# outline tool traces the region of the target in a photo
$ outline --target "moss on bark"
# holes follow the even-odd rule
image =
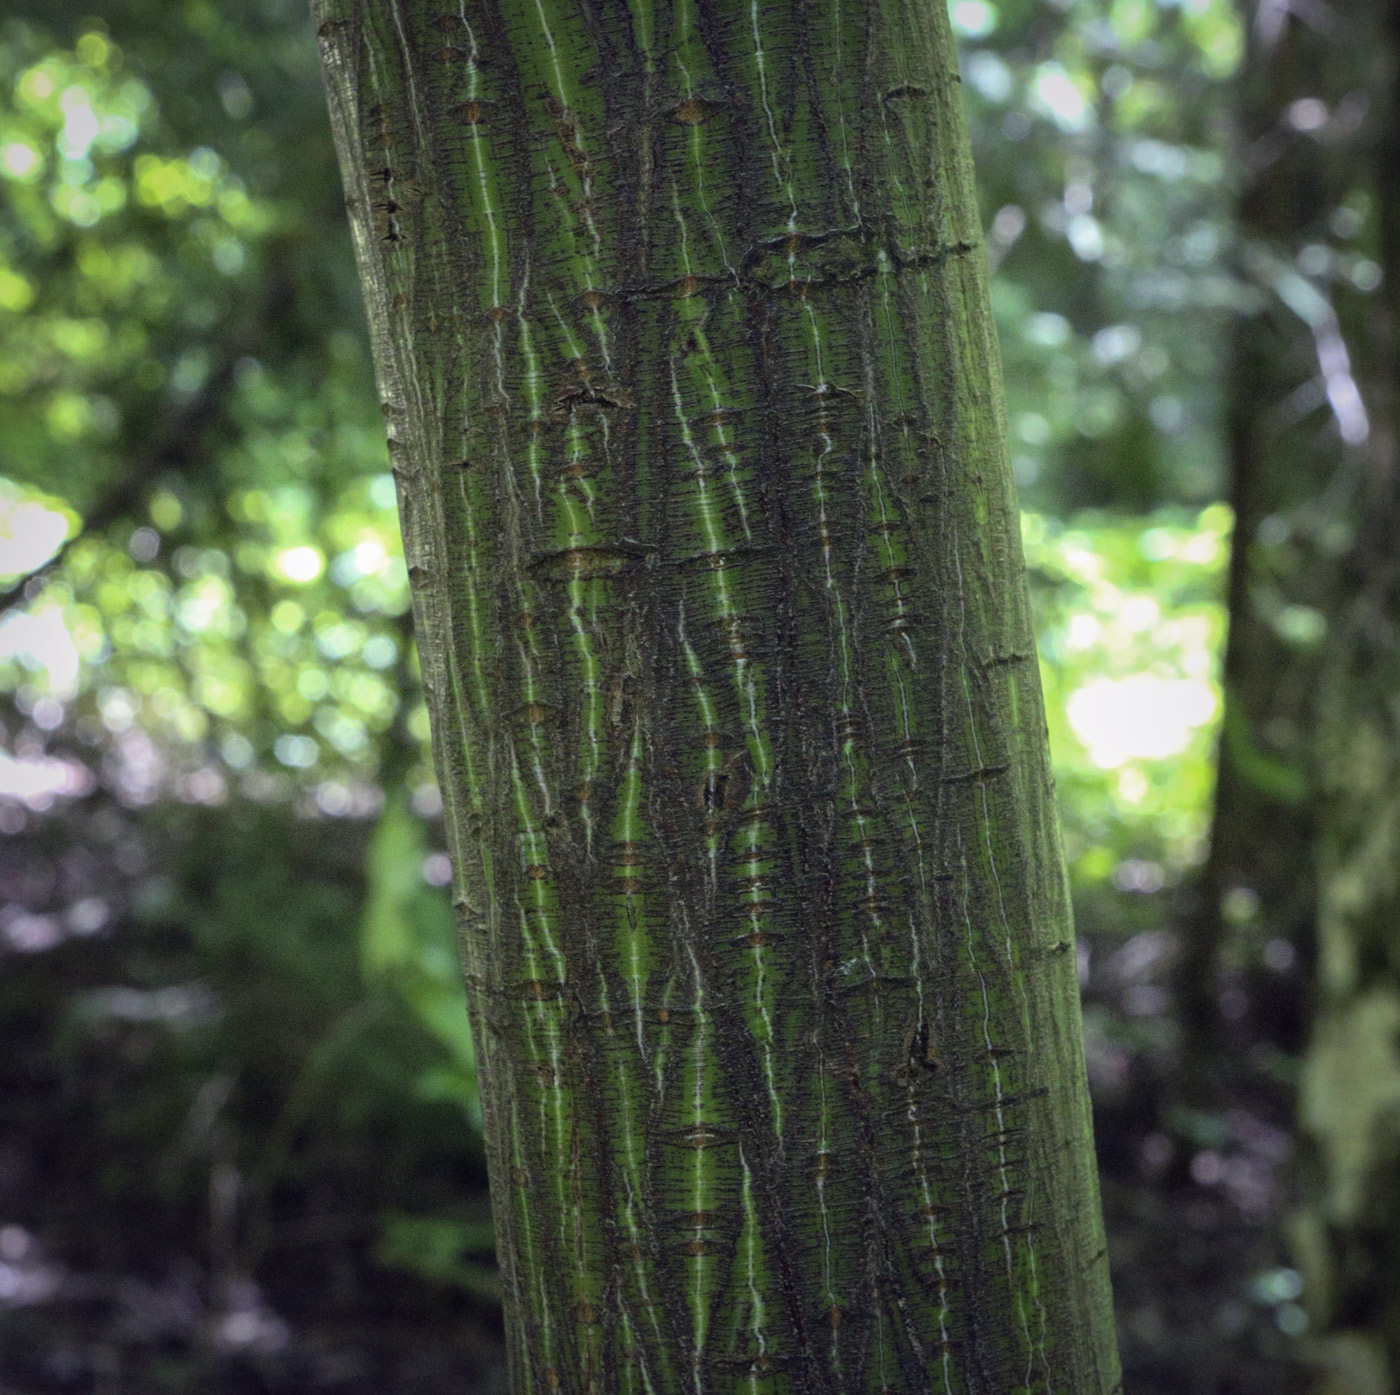
[[[390,439],[454,866],[469,1006],[477,1043],[514,1385],[518,1392],[1105,1392],[1118,1383],[1081,1049],[1072,938],[1005,441],[1002,397],[951,37],[938,1],[713,4],[706,0],[313,0]]]

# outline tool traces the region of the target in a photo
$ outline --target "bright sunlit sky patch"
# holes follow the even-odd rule
[[[88,793],[92,786],[91,773],[78,763],[47,756],[18,758],[0,749],[0,796],[21,801],[37,809],[48,808],[56,797],[73,797]]]
[[[282,579],[295,584],[308,584],[318,579],[324,569],[325,559],[320,549],[312,545],[300,545],[285,549],[277,555],[275,563],[276,572]]]
[[[61,700],[69,699],[79,688],[81,659],[59,608],[48,607],[37,610],[13,609],[0,620],[0,660],[16,660],[39,680],[39,687]],[[70,521],[64,513],[25,493],[8,481],[0,480],[0,579],[18,579],[39,569],[55,555],[70,533]]]
[[[32,572],[49,560],[68,536],[69,524],[64,514],[0,481],[0,578],[16,578]]]
[[[1092,110],[1087,99],[1068,72],[1059,62],[1043,62],[1037,70],[1031,89],[1031,104],[1053,120],[1066,133],[1075,133],[1085,130],[1092,120]]]
[[[1072,729],[1096,765],[1111,770],[1134,760],[1162,760],[1186,751],[1197,731],[1215,719],[1217,698],[1209,683],[1195,678],[1166,678],[1148,674],[1136,674],[1121,678],[1095,678],[1074,691],[1067,702],[1067,716]]]
[[[70,699],[78,691],[82,659],[65,623],[62,611],[54,606],[31,613],[21,610],[13,611],[0,620],[0,659],[16,659],[35,675],[43,674],[41,687],[60,700]]]
[[[986,0],[954,0],[950,7],[950,15],[954,28],[959,35],[966,38],[983,38],[996,28],[997,18],[995,10]]]

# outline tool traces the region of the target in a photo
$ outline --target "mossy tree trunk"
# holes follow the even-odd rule
[[[1224,709],[1209,857],[1196,884],[1178,982],[1184,1060],[1179,1094],[1196,1107],[1215,1105],[1249,1065],[1236,1045],[1263,1040],[1294,1054],[1305,1036],[1302,996],[1285,988],[1258,999],[1252,1019],[1227,1026],[1217,1006],[1227,979],[1258,978],[1259,947],[1270,939],[1285,939],[1302,956],[1310,955],[1316,904],[1314,765],[1321,631],[1340,603],[1338,481],[1365,428],[1348,341],[1328,279],[1308,271],[1304,251],[1336,240],[1329,223],[1355,182],[1362,163],[1347,94],[1356,92],[1365,65],[1353,30],[1321,24],[1272,0],[1244,5],[1249,37],[1238,89],[1236,148],[1241,184],[1234,214],[1239,305],[1232,333],[1224,420],[1234,531],[1228,586],[1229,631],[1223,666]]]
[[[454,863],[468,999],[479,1058],[513,1383],[516,1392],[1105,1392],[1118,1384],[1080,1039],[1072,940],[1004,436],[1002,398],[952,45],[941,0],[740,4],[692,0],[312,0],[370,318]]]
[[[1339,571],[1345,603],[1337,608],[1320,685],[1318,755],[1318,893],[1316,1011],[1300,1084],[1300,1128],[1303,1143],[1302,1204],[1293,1217],[1292,1234],[1312,1326],[1310,1348],[1320,1368],[1320,1395],[1390,1395],[1400,1382],[1400,182],[1400,3],[1378,0],[1349,13],[1351,47],[1370,106],[1355,170],[1355,188],[1370,206],[1363,246],[1384,272],[1378,288],[1360,306],[1354,337],[1368,426],[1350,465],[1355,540]]]
[[[1219,1102],[1210,1077],[1237,1071],[1216,1012],[1217,970],[1229,960],[1237,971],[1269,938],[1287,937],[1315,964],[1310,993],[1273,999],[1241,1033],[1300,1053],[1298,1196],[1287,1225],[1292,1254],[1304,1277],[1310,1327],[1302,1349],[1313,1365],[1318,1395],[1390,1395],[1400,1377],[1400,720],[1400,375],[1400,184],[1400,3],[1370,0],[1323,14],[1259,1],[1249,7],[1250,41],[1242,83],[1241,136],[1244,176],[1237,216],[1248,301],[1237,324],[1228,421],[1236,521],[1225,676],[1226,707],[1212,848],[1182,979],[1189,1099]],[[1380,283],[1359,294],[1338,272],[1360,252],[1382,268]]]

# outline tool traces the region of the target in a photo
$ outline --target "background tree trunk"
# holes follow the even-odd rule
[[[517,1391],[1110,1392],[1118,1383],[1079,1034],[1075,962],[1005,444],[1001,392],[951,39],[942,3],[803,4],[313,0],[388,424],[454,866],[469,1004],[478,1050],[514,1387]]]
[[[1371,205],[1366,247],[1383,269],[1383,281],[1357,318],[1355,341],[1368,429],[1353,466],[1355,542],[1341,570],[1344,596],[1328,646],[1321,688],[1318,748],[1318,939],[1315,1018],[1301,1077],[1299,1125],[1304,1158],[1302,1203],[1292,1222],[1294,1249],[1305,1278],[1314,1356],[1323,1370],[1319,1388],[1328,1395],[1388,1395],[1400,1374],[1400,930],[1400,451],[1400,88],[1400,5],[1388,0],[1356,14],[1362,71],[1371,108],[1357,181]]]
[[[1241,185],[1236,207],[1236,265],[1241,303],[1232,334],[1225,428],[1234,529],[1228,588],[1229,631],[1223,665],[1224,711],[1209,855],[1195,889],[1179,978],[1179,1006],[1184,1044],[1181,1094],[1193,1104],[1218,1103],[1220,1087],[1243,1067],[1221,1022],[1220,996],[1230,977],[1237,983],[1268,938],[1280,938],[1310,956],[1315,909],[1314,740],[1322,632],[1341,601],[1338,474],[1364,426],[1343,329],[1327,278],[1311,276],[1300,266],[1300,253],[1333,240],[1327,224],[1358,176],[1356,87],[1362,63],[1350,21],[1301,18],[1276,0],[1259,0],[1246,8],[1251,25],[1240,83],[1237,141]],[[1301,1048],[1302,1003],[1283,1004],[1275,993],[1266,1003],[1267,1020],[1249,1025],[1290,1052]]]
[[[1238,973],[1270,938],[1285,938],[1316,963],[1310,1003],[1261,1000],[1277,1014],[1241,1035],[1273,1034],[1286,1051],[1300,1051],[1298,1200],[1287,1229],[1312,1325],[1306,1345],[1325,1395],[1389,1395],[1400,1365],[1400,948],[1400,723],[1397,719],[1400,513],[1396,352],[1400,339],[1400,103],[1400,6],[1387,0],[1340,9],[1295,9],[1264,0],[1254,5],[1241,97],[1242,187],[1237,216],[1248,301],[1237,323],[1228,425],[1236,534],[1230,577],[1230,636],[1225,661],[1226,706],[1211,851],[1181,975],[1186,1098],[1207,1103],[1233,1064],[1217,1011],[1222,968]],[[1358,296],[1335,249],[1350,239],[1383,269],[1379,287]]]

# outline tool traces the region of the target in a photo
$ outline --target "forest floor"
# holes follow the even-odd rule
[[[315,1226],[293,1216],[257,1270],[257,1283],[213,1275],[217,1225],[195,1212],[139,1214],[100,1195],[122,1163],[83,1121],[140,1114],[144,1102],[97,1058],[61,1072],[56,1043],[74,1027],[56,989],[51,1012],[42,1003],[41,954],[14,956],[3,993],[7,1031],[0,1125],[0,1395],[302,1395],[505,1395],[499,1310],[449,1284],[379,1264],[373,1237],[375,1201],[353,1187],[383,1180],[387,1141],[356,1162],[350,1187],[309,1178],[300,1195],[342,1187]],[[1212,1109],[1190,1111],[1171,1105],[1175,1051],[1168,985],[1175,949],[1170,930],[1146,929],[1134,934],[1085,932],[1081,939],[1086,1043],[1127,1395],[1287,1395],[1301,1388],[1297,1338],[1305,1327],[1298,1282],[1276,1239],[1289,1192],[1291,1099],[1265,1017],[1238,1016]],[[65,1154],[82,1148],[96,1155],[96,1170],[72,1170]],[[211,1217],[219,1184],[217,1167],[209,1177]],[[5,875],[30,875],[15,862]],[[103,982],[101,966],[82,969]]]

